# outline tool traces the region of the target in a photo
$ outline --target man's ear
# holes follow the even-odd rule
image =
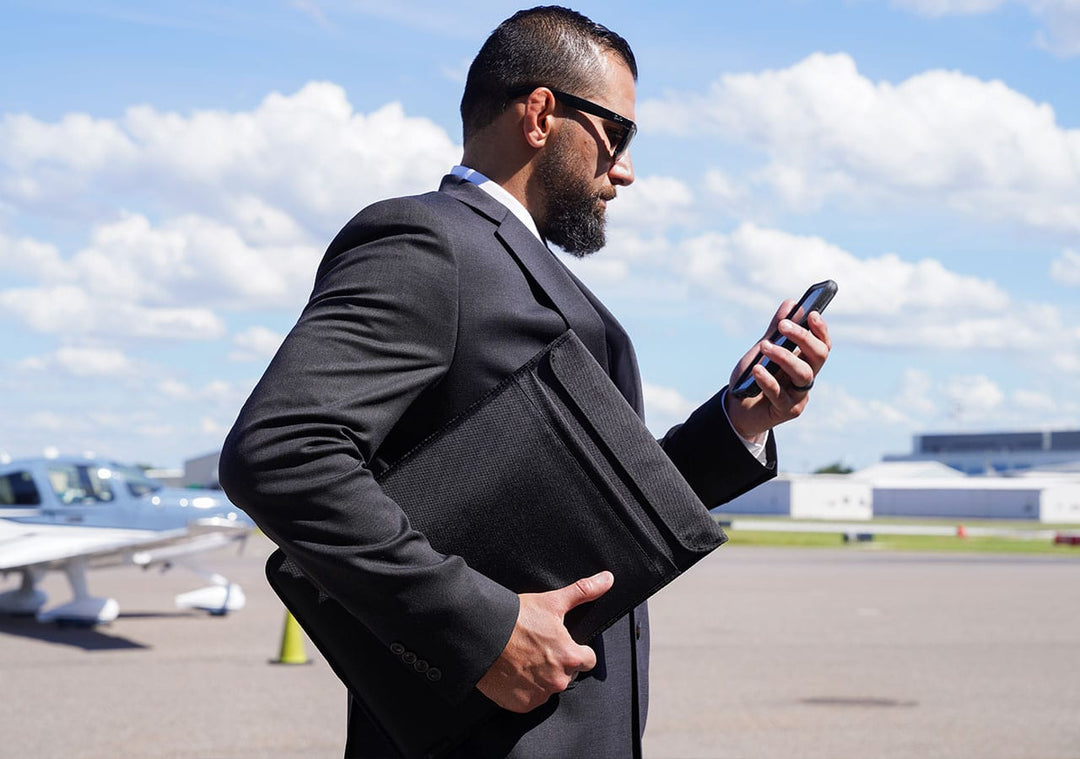
[[[523,136],[531,148],[538,149],[544,147],[550,138],[555,123],[554,116],[556,101],[552,91],[544,87],[534,89],[525,102],[525,111],[522,126]]]

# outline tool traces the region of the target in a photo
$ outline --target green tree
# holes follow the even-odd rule
[[[839,461],[827,465],[814,470],[813,474],[850,474],[855,470]]]

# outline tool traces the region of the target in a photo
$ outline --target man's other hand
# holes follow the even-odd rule
[[[614,578],[610,572],[604,571],[557,590],[533,594],[521,594],[518,618],[510,638],[500,656],[476,686],[487,698],[511,712],[525,713],[545,703],[552,695],[566,690],[577,673],[591,670],[596,664],[596,655],[591,647],[577,644],[571,637],[564,624],[564,617],[573,608],[601,597],[613,586]]]
[[[754,367],[753,374],[762,392],[755,397],[738,399],[728,393],[725,399],[728,416],[737,433],[747,440],[753,440],[777,425],[800,416],[808,403],[809,390],[829,355],[831,344],[827,323],[819,312],[810,312],[806,329],[784,317],[796,303],[792,299],[783,302],[770,323],[763,339],[746,353],[732,372],[732,384],[757,355],[759,350],[782,371],[775,377],[759,365]],[[767,338],[777,329],[797,346],[793,352],[771,343]]]

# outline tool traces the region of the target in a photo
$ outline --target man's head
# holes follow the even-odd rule
[[[526,85],[542,85],[583,97],[595,95],[596,80],[605,53],[612,53],[628,68],[636,82],[637,66],[633,53],[625,39],[601,25],[574,11],[557,6],[542,6],[520,11],[499,25],[488,38],[470,66],[460,108],[463,126],[463,138],[467,142],[474,133],[492,123],[508,106],[510,93]]]
[[[561,7],[547,6],[519,12],[503,23],[488,38],[470,68],[461,107],[467,163],[505,186],[527,206],[543,236],[579,256],[597,250],[604,245],[604,216],[607,201],[615,197],[615,185],[627,185],[634,179],[626,148],[635,131],[633,116],[637,70],[632,50],[622,37],[577,13]]]

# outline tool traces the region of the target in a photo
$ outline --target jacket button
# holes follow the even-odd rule
[[[406,651],[401,655],[402,661],[406,664],[410,665],[414,664],[417,660],[417,655],[410,651]]]
[[[426,676],[429,681],[436,682],[441,680],[442,673],[439,669],[432,667],[426,672]]]
[[[414,668],[417,672],[422,674],[426,672],[430,669],[430,665],[427,661],[422,659],[418,659],[414,664]]]
[[[406,650],[405,646],[399,642],[395,642],[390,645],[391,652],[397,656],[401,656]]]

